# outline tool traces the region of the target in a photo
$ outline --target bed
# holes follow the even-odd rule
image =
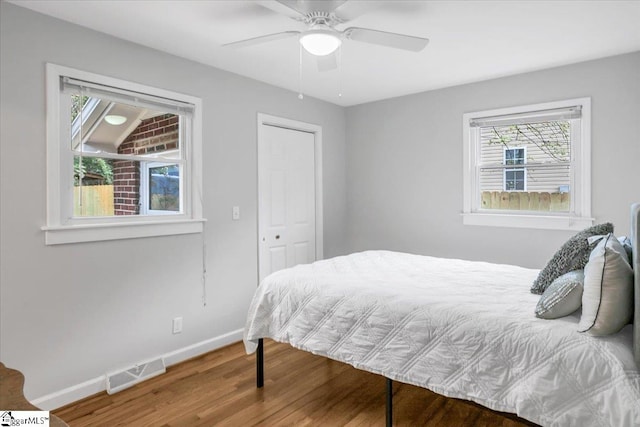
[[[367,251],[298,266],[269,275],[258,288],[250,307],[244,335],[247,353],[258,351],[258,386],[262,385],[262,338],[269,338],[312,353],[340,361],[387,378],[387,425],[391,425],[391,381],[413,384],[446,396],[470,400],[494,410],[512,413],[543,426],[640,426],[640,236],[640,203],[632,207],[632,242],[635,271],[635,319],[617,333],[599,337],[577,332],[581,311],[555,320],[538,319],[532,313],[540,297],[528,291],[540,271],[513,266],[439,258],[386,251]]]

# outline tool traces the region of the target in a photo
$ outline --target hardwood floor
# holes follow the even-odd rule
[[[385,408],[385,381],[383,377],[355,369],[348,365],[295,349],[287,345],[265,340],[265,387],[258,390],[255,385],[255,355],[245,355],[242,343],[238,343],[168,368],[167,373],[110,396],[105,393],[97,394],[53,412],[72,427],[91,426],[257,426],[384,426]],[[394,382],[394,426],[425,426],[514,427],[535,425],[512,415],[495,412],[469,402],[446,398],[421,388]]]

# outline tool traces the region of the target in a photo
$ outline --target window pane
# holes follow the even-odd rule
[[[525,169],[520,169],[518,170],[505,170],[505,191],[521,191],[525,190]]]
[[[571,144],[570,121],[564,121],[537,122],[506,126],[489,126],[480,128],[480,151],[479,176],[481,209],[491,209],[570,212],[570,188],[571,176],[570,163],[571,155],[570,150]],[[525,165],[526,167],[514,169],[512,165]]]
[[[72,124],[76,118],[79,114],[81,110],[86,104],[89,99],[89,96],[71,95],[71,99],[72,103],[71,108],[71,118]]]
[[[525,164],[525,150],[522,148],[517,148],[513,149],[505,149],[505,165]]]
[[[177,164],[123,160],[74,156],[74,217],[83,217],[143,215],[181,214],[181,167]]]
[[[164,157],[180,158],[179,150],[180,138],[180,116],[166,112],[149,110],[141,107],[114,102],[98,98],[76,95],[71,95],[72,149],[78,152],[120,154],[129,156]]]
[[[136,215],[140,215],[140,196],[141,174],[141,167],[140,162],[125,160],[114,161],[114,205],[115,209],[114,214],[117,216]]]
[[[174,164],[172,165],[150,166],[148,169],[149,188],[148,201],[148,210],[172,211],[176,212],[180,211],[180,171],[178,165]]]
[[[180,117],[174,114],[87,96],[71,95],[71,145],[76,154],[74,158],[74,217],[157,215],[181,213],[180,165],[176,163],[159,163],[152,159],[165,158],[181,160],[180,145]],[[97,153],[105,153],[105,157],[90,157]]]
[[[115,214],[114,181],[114,163],[118,163],[109,159],[74,156],[74,217],[85,217],[112,216]]]
[[[515,153],[515,149],[509,149],[505,150],[505,164],[514,164]]]
[[[524,163],[554,163],[570,161],[570,121],[556,121],[552,122],[532,123],[508,126],[489,126],[480,128],[481,157],[480,164],[503,164],[503,154],[505,161],[517,164],[525,160],[525,149],[527,158]]]

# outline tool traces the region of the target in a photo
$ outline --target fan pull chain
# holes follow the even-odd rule
[[[299,48],[299,67],[298,84],[299,88],[298,99],[302,100],[304,97],[302,91],[302,54],[303,56],[302,49],[302,44],[298,42]]]
[[[338,67],[338,97],[341,98],[342,96],[342,47],[341,45],[338,49],[337,59],[338,63],[337,65]]]
[[[202,274],[201,278],[202,290],[202,301],[203,307],[207,307],[207,292],[206,288],[207,282],[207,275],[206,256],[206,252],[207,248],[206,243],[206,233],[205,222],[203,222],[202,225],[203,228],[201,233],[202,241]]]

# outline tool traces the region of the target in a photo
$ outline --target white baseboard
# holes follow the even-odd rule
[[[51,411],[97,393],[101,392],[106,390],[106,375],[100,376],[32,400],[32,404],[42,409]],[[166,366],[170,366],[211,351],[242,340],[243,330],[239,329],[220,336],[216,337],[158,356],[163,358]]]
[[[44,410],[50,411],[92,395],[106,390],[106,378],[105,374],[84,382],[38,398],[31,401],[32,404]]]
[[[233,343],[241,341],[243,337],[243,329],[238,329],[238,330],[227,333],[223,335],[206,340],[200,342],[177,350],[166,354],[162,355],[166,366],[170,366],[211,351],[218,349]]]

